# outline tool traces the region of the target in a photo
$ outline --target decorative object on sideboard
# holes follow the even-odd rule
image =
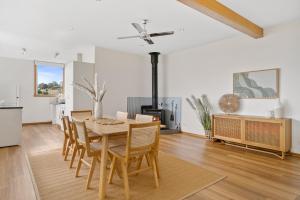
[[[211,139],[211,115],[212,107],[208,100],[207,96],[206,95],[202,95],[201,98],[197,98],[193,95],[192,94],[191,99],[187,98],[186,99],[189,104],[195,111],[197,115],[197,116],[201,123],[205,131],[205,135],[210,139]]]
[[[93,100],[94,104],[94,119],[96,120],[102,118],[103,114],[103,108],[102,101],[105,94],[107,90],[106,91],[105,85],[105,81],[103,84],[101,89],[98,82],[98,75],[96,72],[95,75],[94,86],[87,78],[83,77],[82,78],[83,82],[87,85],[85,85],[78,83],[74,83],[73,86],[78,89],[84,92]]]
[[[273,118],[275,118],[275,115],[274,110],[270,110],[268,114],[268,117],[272,119]]]
[[[238,96],[233,94],[226,94],[222,96],[219,101],[219,106],[222,111],[227,114],[234,113],[238,111],[240,107],[240,100]]]
[[[274,114],[275,118],[283,118],[283,106],[279,98],[277,99],[276,100],[276,101],[274,109]]]
[[[234,73],[233,76],[233,94],[238,95],[240,98],[245,99],[254,99],[252,98],[259,99],[272,99],[279,98],[279,68],[275,69],[273,69],[254,71],[238,73]]]

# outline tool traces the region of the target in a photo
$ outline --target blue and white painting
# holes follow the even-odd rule
[[[279,69],[272,69],[270,70],[266,70],[247,72],[239,73],[235,73],[233,76],[233,93],[241,98],[257,98],[262,99],[279,98],[279,87],[278,83],[279,75]]]

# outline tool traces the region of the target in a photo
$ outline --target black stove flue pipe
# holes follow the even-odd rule
[[[151,55],[152,73],[152,108],[154,109],[158,109],[158,57],[160,53],[158,52],[153,52],[149,53]]]

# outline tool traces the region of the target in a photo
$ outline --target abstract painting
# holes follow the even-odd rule
[[[252,71],[248,72],[236,73],[233,74],[233,93],[241,98],[249,98],[264,99],[279,98],[279,69],[270,69],[268,70]]]

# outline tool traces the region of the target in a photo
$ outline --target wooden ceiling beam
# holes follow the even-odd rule
[[[177,0],[180,2],[204,14],[225,24],[230,26],[235,29],[248,35],[254,38],[260,38],[264,36],[264,33],[263,28],[260,27],[249,20],[240,15],[229,8],[215,0]]]

